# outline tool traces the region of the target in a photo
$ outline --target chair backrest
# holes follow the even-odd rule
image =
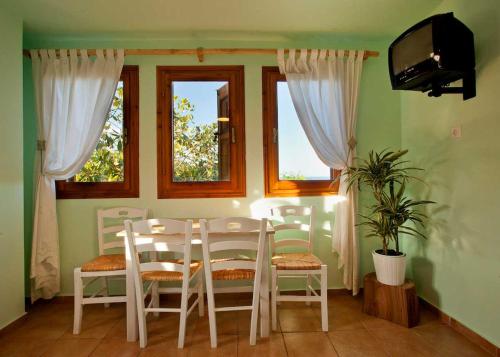
[[[192,220],[182,221],[167,219],[149,219],[135,222],[128,220],[125,221],[126,235],[126,243],[132,257],[133,273],[136,286],[143,287],[141,272],[158,271],[166,271],[183,273],[183,284],[188,283],[190,275],[191,253],[192,228],[193,224]],[[156,256],[157,252],[168,252],[181,253],[183,258],[167,262],[157,261]],[[141,262],[139,253],[153,253],[148,261]],[[159,233],[163,235],[152,236]]]
[[[115,207],[117,208],[103,209],[99,209],[97,212],[98,232],[99,252],[100,255],[104,255],[106,250],[117,248],[124,248],[124,239],[118,239],[115,235],[119,232],[125,230],[124,221],[128,219],[132,220],[137,219],[143,220],[147,218],[148,213],[148,209],[135,208],[129,207]],[[106,235],[111,235],[111,239],[106,242]]]
[[[304,248],[309,252],[313,251],[314,238],[315,206],[302,206],[286,205],[284,206],[276,207],[271,209],[271,221],[275,232],[282,236],[278,239],[274,236],[272,240],[272,252],[279,248],[290,247],[297,247]]]
[[[230,269],[244,269],[256,271],[256,279],[262,269],[263,253],[267,228],[267,219],[254,219],[243,217],[229,217],[210,220],[200,219],[200,231],[202,240],[203,256],[206,275],[211,277],[211,272],[219,270]],[[256,256],[255,261],[246,259],[239,259],[233,256],[231,260],[226,260],[222,259],[211,262],[210,257],[211,253],[229,251],[233,252],[242,251],[247,251],[254,252]],[[258,235],[257,241],[248,239],[252,235]]]

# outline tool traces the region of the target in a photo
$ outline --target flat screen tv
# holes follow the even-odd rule
[[[429,92],[429,96],[439,96],[444,93],[463,93],[465,100],[475,96],[475,62],[473,33],[464,24],[454,17],[453,12],[430,17],[409,28],[394,41],[389,48],[389,72],[393,89]],[[463,79],[463,87],[449,87],[450,83],[454,82]]]

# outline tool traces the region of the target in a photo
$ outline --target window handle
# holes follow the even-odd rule
[[[231,141],[233,144],[236,143],[236,136],[234,127],[231,127]]]
[[[273,128],[273,143],[276,144],[277,142],[278,136],[278,132],[277,128]]]
[[[126,146],[128,143],[128,132],[127,128],[123,128],[123,146]]]

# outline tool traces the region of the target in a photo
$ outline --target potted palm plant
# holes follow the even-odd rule
[[[358,224],[368,226],[368,237],[375,237],[380,238],[383,248],[372,251],[377,280],[384,284],[391,285],[400,285],[404,283],[405,277],[406,254],[400,251],[400,234],[405,234],[411,236],[425,238],[423,234],[409,224],[418,225],[423,225],[426,216],[414,208],[434,202],[423,200],[413,200],[405,195],[408,182],[416,178],[409,173],[420,169],[412,167],[405,167],[408,162],[401,158],[409,151],[405,150],[394,152],[385,150],[379,153],[370,151],[368,159],[358,159],[359,165],[346,169],[348,191],[356,184],[360,189],[364,186],[371,190],[375,203],[369,207],[370,213],[366,215],[360,215],[364,220]]]

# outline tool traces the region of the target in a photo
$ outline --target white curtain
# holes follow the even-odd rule
[[[98,142],[120,77],[124,61],[124,50],[111,50],[97,50],[95,61],[88,58],[87,50],[80,50],[79,57],[76,50],[59,50],[59,54],[52,50],[32,50],[31,53],[38,125],[38,138],[42,145],[40,169],[37,180],[31,263],[31,291],[32,301],[41,298],[50,298],[60,291],[60,273],[58,231],[56,208],[55,181],[67,179],[77,174],[90,157]]]
[[[301,49],[297,56],[295,49],[290,49],[286,59],[284,49],[279,49],[278,54],[278,61],[280,72],[285,74],[292,100],[300,122],[308,139],[321,161],[333,169],[342,170],[351,165],[356,154],[356,130],[357,102],[364,55],[364,51],[324,50],[313,50]],[[359,253],[356,225],[356,214],[357,196],[356,187],[347,193],[345,180],[341,178],[339,194],[346,199],[338,203],[336,207],[335,221],[332,236],[332,247],[339,255],[339,268],[343,268],[343,281],[345,286],[355,294],[359,292]]]

